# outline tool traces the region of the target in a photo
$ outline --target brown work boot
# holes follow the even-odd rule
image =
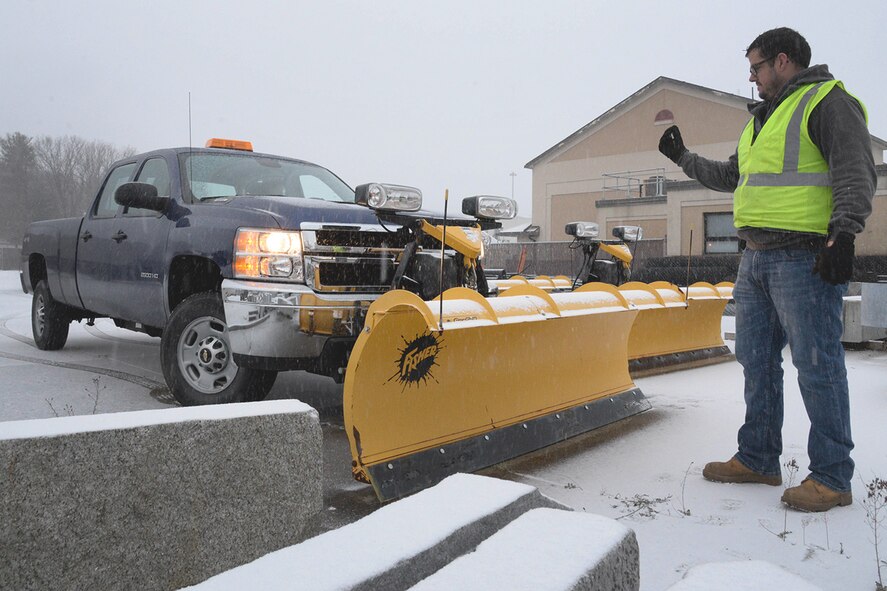
[[[774,486],[778,486],[782,484],[782,480],[781,475],[766,475],[755,472],[747,467],[734,457],[726,462],[713,462],[706,464],[703,470],[703,476],[708,480],[716,482],[733,483],[759,483]]]
[[[851,491],[843,492],[838,492],[810,478],[806,478],[800,485],[786,489],[781,499],[786,504],[798,510],[810,512],[819,512],[826,511],[836,506],[849,506],[852,502],[852,495]]]

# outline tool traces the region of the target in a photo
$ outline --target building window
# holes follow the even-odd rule
[[[672,112],[667,109],[663,109],[657,113],[654,119],[654,125],[671,125],[674,121],[674,117]]]
[[[725,253],[734,254],[739,252],[739,240],[733,222],[733,217],[732,212],[720,212],[716,213],[704,213],[705,241],[705,254],[723,254]]]

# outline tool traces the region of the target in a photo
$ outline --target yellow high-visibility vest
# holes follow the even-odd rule
[[[808,127],[809,115],[817,104],[837,85],[845,88],[839,80],[802,85],[779,105],[754,139],[754,117],[749,121],[740,138],[738,147],[739,183],[734,195],[734,224],[737,228],[744,227],[769,228],[820,234],[826,234],[833,206],[832,191],[828,165],[820,151],[810,138]],[[868,122],[867,114],[863,103],[857,99],[862,108]]]

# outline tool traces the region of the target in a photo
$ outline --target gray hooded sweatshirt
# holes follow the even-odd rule
[[[833,209],[829,225],[829,233],[833,238],[839,231],[854,234],[861,232],[872,209],[872,201],[877,185],[877,175],[873,158],[870,136],[861,105],[845,91],[836,86],[812,111],[809,118],[808,133],[828,164],[833,194]],[[737,188],[739,180],[738,156],[736,152],[725,162],[710,160],[686,151],[678,163],[685,173],[706,187],[715,191],[732,192]],[[826,65],[814,65],[800,72],[786,84],[775,99],[751,104],[749,110],[755,121],[755,137],[778,105],[801,85],[834,79]],[[738,235],[751,249],[766,249],[811,243],[811,239],[821,241],[821,236],[776,229],[742,227],[737,230]]]

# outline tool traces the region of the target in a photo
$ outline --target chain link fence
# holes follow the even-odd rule
[[[685,256],[665,256],[665,240],[642,240],[635,245],[631,279],[644,282],[666,281],[680,285],[702,281],[714,284],[724,281],[735,282],[740,258],[740,254],[716,254]],[[498,243],[489,245],[485,248],[484,269],[489,270],[500,270],[507,275],[519,274],[532,276],[541,275],[566,275],[572,278],[579,272],[583,260],[581,249],[570,249],[570,242],[538,242],[534,243]],[[854,265],[853,281],[866,282],[887,281],[887,256],[857,256]],[[604,259],[610,258],[604,253],[600,253],[599,258]]]
[[[560,275],[575,276],[579,271],[583,261],[582,248],[572,248],[573,242],[534,242],[532,243],[495,243],[485,247],[484,268],[488,270],[498,269],[509,275],[518,274],[534,276],[539,275]],[[665,244],[663,240],[644,240],[637,243],[633,249],[636,260],[663,256]],[[598,258],[605,259],[610,257],[601,251]]]

